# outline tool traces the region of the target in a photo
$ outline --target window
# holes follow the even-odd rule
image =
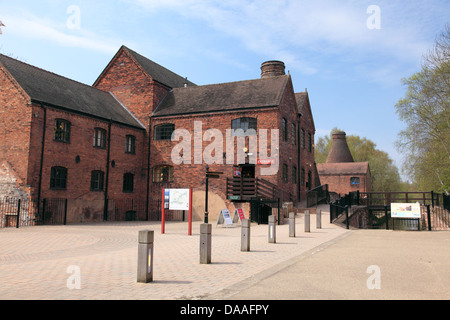
[[[124,173],[123,184],[123,192],[128,193],[130,193],[134,191],[134,175],[131,173],[126,173],[125,175]]]
[[[293,167],[292,174],[292,182],[293,184],[297,184],[297,167]]]
[[[51,169],[50,188],[53,189],[58,189],[65,190],[67,185],[67,169],[63,167],[52,167]]]
[[[308,152],[312,152],[312,137],[311,133],[308,133]]]
[[[284,117],[282,120],[282,133],[283,141],[288,141],[287,121]]]
[[[301,172],[300,183],[303,187],[305,184],[305,178],[306,178],[305,174],[305,170],[303,169],[301,169]]]
[[[154,183],[167,182],[173,182],[174,171],[173,167],[169,166],[159,166],[154,168],[153,173],[153,181]]]
[[[360,185],[360,178],[358,177],[352,177],[350,180],[352,186],[355,185]]]
[[[55,141],[66,142],[70,142],[70,122],[66,120],[62,119],[57,119],[55,120],[55,124],[54,133],[55,131],[54,139]]]
[[[103,190],[104,172],[100,171],[92,171],[91,176],[91,191],[101,191]]]
[[[93,146],[97,148],[105,149],[106,147],[106,130],[105,130],[101,128],[95,128],[94,133],[94,137]]]
[[[305,130],[303,129],[301,129],[301,135],[300,140],[301,138],[300,144],[301,142],[301,148],[304,149],[305,149]]]
[[[283,183],[287,183],[288,181],[288,166],[285,164],[283,164],[282,177]]]
[[[242,129],[246,135],[256,135],[257,127],[257,119],[255,118],[243,117],[233,120],[232,121],[231,126],[232,130],[235,130]],[[252,129],[256,131],[254,132],[246,132],[250,129]],[[237,135],[237,134],[233,132],[233,135]]]
[[[135,154],[136,150],[136,139],[135,137],[131,135],[127,135],[126,138],[126,153],[133,154]]]
[[[175,129],[175,125],[173,124],[164,124],[155,127],[155,134],[154,139],[157,140],[171,140],[172,134],[173,133]]]
[[[296,128],[296,124],[292,123],[291,126],[291,144],[294,145],[296,144],[296,132],[297,134]]]

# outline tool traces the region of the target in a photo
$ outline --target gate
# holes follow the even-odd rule
[[[254,198],[250,201],[251,211],[251,221],[260,224],[268,224],[268,218],[272,213],[272,209],[277,205],[278,211],[278,221],[280,221],[280,200],[263,200],[258,198]]]
[[[44,225],[66,225],[67,211],[67,205],[68,199],[44,199],[43,202],[41,215],[39,220],[39,224]]]

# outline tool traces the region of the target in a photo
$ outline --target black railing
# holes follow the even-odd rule
[[[307,192],[307,208],[315,206],[319,204],[325,204],[330,203],[330,195],[328,189],[328,185],[323,185]]]
[[[0,198],[0,228],[20,227],[44,225],[66,225],[69,221],[73,223],[88,222],[104,222],[103,213],[104,200],[85,200],[87,201],[64,199],[43,199],[39,207],[36,200],[14,198],[10,197],[8,198]],[[108,213],[106,221],[161,221],[161,199],[150,200],[148,210],[146,209],[147,201],[139,199],[110,199],[108,202]],[[184,221],[186,213],[182,211],[168,211],[166,214],[166,221]],[[71,217],[67,216],[70,211]]]
[[[16,227],[16,228],[35,225],[38,223],[37,212],[37,202],[27,199],[23,199],[8,197],[6,198],[0,198],[0,228]]]

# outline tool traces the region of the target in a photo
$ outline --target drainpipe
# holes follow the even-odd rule
[[[149,202],[150,182],[150,167],[151,169],[150,162],[151,154],[150,150],[151,146],[151,118],[149,119],[148,138],[148,147],[147,162],[148,160],[147,169],[147,184],[146,189],[147,187],[146,194],[146,219],[148,222],[149,218]]]
[[[108,191],[109,181],[110,161],[110,156],[111,146],[110,148],[111,140],[111,133],[112,119],[110,119],[108,126],[108,135],[107,142],[108,148],[107,152],[106,173],[105,185],[104,198],[104,221],[107,221],[108,217]]]
[[[297,137],[297,186],[297,201],[300,202],[301,200],[301,185],[300,181],[301,173],[301,146],[300,148],[301,140],[300,141],[301,137],[300,131],[301,133],[301,126],[300,128],[302,114],[300,113],[298,114]]]
[[[42,183],[43,165],[44,157],[45,145],[46,131],[47,113],[47,109],[41,102],[41,107],[44,111],[43,127],[42,136],[41,150],[40,165],[39,173],[38,194],[37,204],[38,208],[38,215],[40,218],[40,205],[41,197]]]

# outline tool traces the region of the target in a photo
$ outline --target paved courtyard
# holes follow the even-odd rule
[[[269,276],[290,265],[297,257],[316,248],[333,243],[350,232],[337,226],[330,224],[328,212],[322,212],[322,229],[316,229],[315,215],[311,215],[311,233],[304,233],[304,215],[298,216],[296,222],[296,238],[289,237],[289,224],[277,226],[276,244],[269,244],[268,239],[268,225],[251,224],[251,252],[241,252],[240,225],[225,228],[212,223],[212,264],[205,265],[199,264],[200,222],[194,222],[192,236],[188,236],[188,224],[181,222],[166,223],[165,234],[161,234],[161,226],[159,222],[132,222],[29,227],[17,229],[9,228],[0,230],[0,300],[24,300],[147,300],[208,299],[222,292],[233,292],[242,283],[248,286],[262,275]],[[154,230],[154,282],[146,284],[137,283],[137,268],[138,234],[140,230]],[[73,281],[75,275],[80,275],[79,282]],[[73,289],[75,282],[80,284],[79,288]]]

